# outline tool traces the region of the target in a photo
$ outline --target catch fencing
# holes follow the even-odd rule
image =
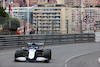
[[[45,45],[52,44],[57,44],[72,43],[76,43],[83,42],[81,43],[86,42],[94,42],[95,40],[95,34],[90,34],[86,33],[88,34],[44,34],[38,35],[40,34],[36,35],[0,35],[0,48],[7,47],[14,47],[23,46],[27,46],[27,43],[31,42],[44,43]]]

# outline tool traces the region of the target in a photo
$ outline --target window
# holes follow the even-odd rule
[[[15,5],[12,6],[15,7]]]
[[[60,8],[59,11],[61,10]]]
[[[44,1],[45,3],[45,0]]]
[[[39,0],[39,2],[42,2],[42,0]]]

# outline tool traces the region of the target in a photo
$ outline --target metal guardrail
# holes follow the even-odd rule
[[[10,47],[19,46],[23,46],[27,45],[28,42],[44,42],[45,45],[50,44],[56,44],[71,43],[86,42],[91,42],[95,41],[95,34],[43,34],[39,35],[40,34],[36,35],[0,35],[0,48],[5,47]]]

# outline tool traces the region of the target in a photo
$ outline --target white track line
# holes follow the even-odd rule
[[[98,62],[100,63],[100,58],[98,58]]]
[[[4,53],[0,53],[0,55],[11,54],[15,52],[16,51],[12,51],[10,52]]]
[[[76,55],[69,58],[65,61],[65,67],[67,67],[67,62],[72,59],[78,57],[91,53],[93,52],[88,52],[90,53],[85,53]]]

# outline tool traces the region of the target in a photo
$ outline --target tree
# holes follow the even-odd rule
[[[16,31],[19,26],[20,28],[20,21],[16,18],[10,18],[11,20],[11,29],[9,30],[14,31]],[[9,29],[9,20],[7,20],[3,25],[3,29]]]
[[[0,6],[0,23],[2,26],[5,22],[9,17],[9,16],[5,11],[5,9],[2,9],[4,8]]]

